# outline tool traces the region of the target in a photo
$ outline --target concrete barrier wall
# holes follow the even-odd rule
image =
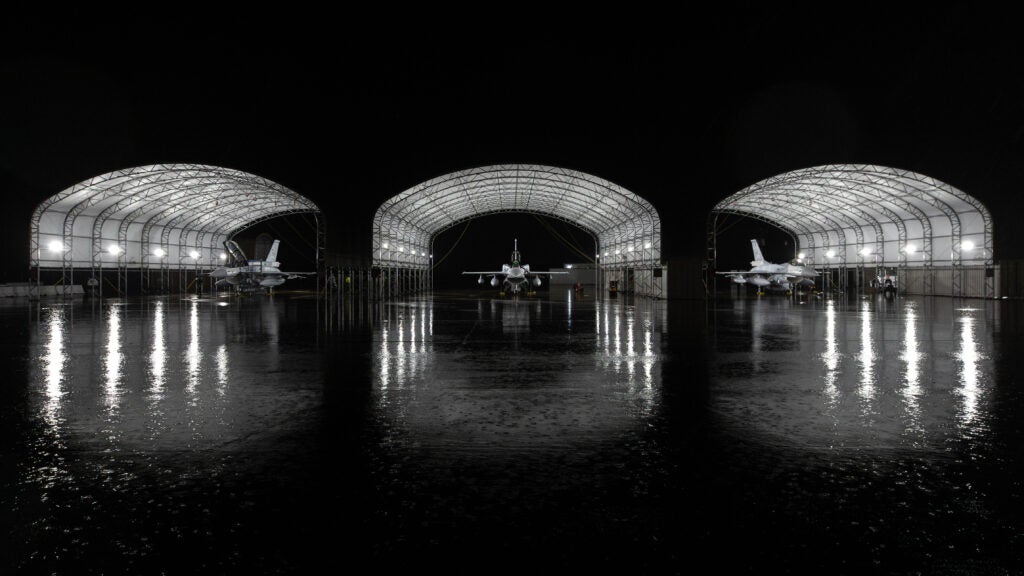
[[[70,296],[79,296],[85,294],[83,286],[79,285],[60,285],[54,286],[50,285],[38,286],[27,283],[21,283],[19,284],[6,284],[0,285],[0,297],[8,298],[23,297],[47,297]]]
[[[988,268],[983,266],[977,267],[961,267],[959,294],[954,294],[954,276],[952,267],[913,268],[901,268],[898,274],[899,290],[905,294],[989,298],[995,298],[1000,297],[999,267]],[[986,280],[990,281],[990,287],[986,290]]]

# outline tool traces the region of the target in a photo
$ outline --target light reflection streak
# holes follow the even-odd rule
[[[615,346],[614,353],[613,353],[615,357],[621,357],[622,352],[621,345],[621,314],[615,314],[614,319],[614,324],[612,340]],[[616,372],[619,368],[619,364],[615,364]]]
[[[920,363],[923,355],[920,351],[916,331],[917,317],[914,309],[909,303],[906,308],[904,327],[904,344],[901,358],[906,363],[905,380],[905,386],[903,390],[904,399],[913,429],[919,427],[920,415],[919,399],[921,391],[920,386]]]
[[[65,310],[59,307],[49,308],[47,349],[42,358],[46,377],[46,385],[45,389],[46,401],[43,413],[43,418],[49,426],[56,427],[58,423],[57,417],[61,398],[64,394],[62,385],[64,380],[64,371],[67,358],[64,352],[64,332]]]
[[[641,310],[630,307],[615,308],[608,306],[594,310],[598,322],[595,327],[597,360],[606,366],[606,374],[618,374],[622,378],[619,383],[631,392],[648,394],[659,374],[655,367],[660,358],[654,332],[656,325],[655,310]],[[382,396],[378,400],[386,404],[388,391],[410,386],[423,377],[425,368],[437,362],[429,339],[432,334],[434,314],[430,306],[396,307],[392,322],[383,322],[377,333],[379,338],[374,351],[375,380]],[[488,303],[478,301],[475,309],[478,322],[500,323],[503,332],[518,321],[527,327],[533,317],[542,318],[547,314],[542,302],[504,302],[491,300],[491,314],[485,319],[483,313]]]
[[[379,401],[382,406],[388,404],[388,390],[401,390],[416,382],[431,359],[431,350],[428,339],[433,330],[433,313],[427,306],[405,306],[395,310],[397,317],[396,325],[384,320],[380,329],[380,344],[375,355],[376,374],[381,396]],[[496,317],[496,303],[492,301],[491,306],[492,318]],[[478,322],[482,321],[483,307],[478,305]]]
[[[421,306],[420,311],[420,353],[426,353],[426,342],[427,334],[426,330],[428,319],[427,309]]]
[[[152,349],[150,355],[151,376],[150,393],[155,401],[162,399],[165,385],[166,351],[166,345],[164,333],[165,314],[163,301],[158,301],[155,306],[153,324],[153,334]]]
[[[39,496],[42,502],[46,502],[50,498],[49,491],[61,484],[65,484],[72,479],[70,470],[63,455],[67,446],[62,433],[61,424],[67,419],[63,413],[69,408],[61,404],[66,393],[64,389],[69,377],[68,369],[71,363],[72,355],[66,351],[65,340],[70,329],[68,325],[69,318],[73,313],[73,309],[56,306],[48,309],[46,348],[38,353],[45,377],[43,392],[45,398],[40,415],[45,425],[36,445],[39,449],[38,459],[25,470],[27,479],[41,489]],[[16,504],[12,510],[18,510]]]
[[[381,334],[381,339],[379,355],[379,368],[380,386],[383,398],[386,402],[386,395],[390,385],[390,376],[389,372],[390,356],[388,345],[388,332],[387,323],[382,323]]]
[[[822,355],[826,370],[825,377],[825,393],[829,403],[834,405],[838,400],[838,392],[836,384],[840,359],[836,335],[836,314],[834,302],[830,299],[826,305],[826,333],[825,350]]]
[[[963,399],[963,409],[962,420],[965,425],[973,422],[977,416],[977,406],[979,393],[978,382],[978,362],[980,358],[974,336],[974,317],[964,315],[961,319],[960,349],[956,356],[960,361],[960,369],[958,373]]]
[[[632,386],[634,382],[636,364],[634,360],[634,351],[633,328],[634,318],[632,309],[627,309],[626,326],[626,331],[625,335],[626,341],[626,354],[624,360],[628,375],[628,380]]]
[[[186,352],[187,376],[186,391],[193,400],[200,377],[200,353],[199,334],[198,303],[192,300],[189,312],[189,343]]]
[[[762,355],[763,344],[762,340],[764,331],[764,316],[766,313],[765,307],[768,305],[763,301],[757,301],[758,310],[753,311],[751,318],[751,368],[754,373],[760,373],[762,369]],[[741,302],[745,312],[746,310],[746,302]]]
[[[859,358],[861,365],[861,380],[859,392],[862,397],[867,400],[871,400],[874,394],[874,387],[875,381],[874,368],[875,356],[872,339],[872,320],[871,307],[866,301],[861,308],[861,333],[860,338],[861,348]]]
[[[595,306],[595,349],[599,351],[603,351],[605,356],[610,356],[610,341],[607,335],[607,310],[598,302]],[[602,321],[602,311],[605,317]]]
[[[656,372],[654,368],[659,359],[654,349],[654,324],[649,310],[641,312],[642,318],[638,319],[636,309],[628,308],[621,312],[625,315],[624,323],[621,314],[614,315],[614,324],[608,329],[608,308],[605,308],[606,337],[604,341],[598,340],[601,364],[608,373],[623,375],[625,379],[620,383],[638,401],[637,408],[641,414],[648,414],[652,408]],[[639,351],[642,342],[643,351]],[[602,330],[600,324],[596,328]]]
[[[634,324],[635,320],[633,310],[627,310],[626,329],[626,346],[627,344],[626,353],[628,357],[633,357],[635,353],[634,340]]]
[[[410,320],[408,339],[409,337],[409,343],[408,352],[406,356],[406,360],[408,364],[409,378],[414,379],[418,376],[422,356],[419,352],[419,345],[423,343],[418,337],[418,320],[417,315],[420,310],[419,308],[410,308],[408,312]]]
[[[405,335],[404,337],[405,314],[399,311],[398,328],[397,326],[396,354],[395,360],[396,368],[396,382],[398,389],[403,389],[406,377],[406,368],[405,364],[407,360],[404,347]]]
[[[654,356],[653,343],[653,323],[650,318],[646,318],[644,322],[644,354],[646,357],[650,357]]]
[[[567,327],[571,332],[572,326],[572,318],[574,298],[573,297],[573,291],[567,291],[567,315],[566,319]]]
[[[226,344],[222,344],[218,347],[216,355],[217,377],[217,391],[220,396],[224,396],[228,382],[229,369],[227,348]]]
[[[121,351],[120,331],[121,317],[121,307],[116,305],[109,308],[108,323],[108,334],[105,361],[105,398],[108,409],[112,412],[117,410],[119,403],[119,389],[123,357]]]

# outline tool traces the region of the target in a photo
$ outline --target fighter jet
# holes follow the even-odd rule
[[[233,260],[233,266],[216,268],[208,274],[217,280],[215,285],[219,287],[233,286],[241,290],[252,290],[262,288],[268,289],[281,285],[288,279],[299,278],[315,274],[315,272],[286,272],[279,269],[280,263],[276,261],[280,240],[275,238],[265,260],[248,260],[241,249],[235,241],[229,240],[224,242],[227,252]]]
[[[511,256],[511,264],[503,264],[501,271],[463,271],[462,275],[479,275],[478,284],[484,284],[486,276],[490,276],[490,286],[495,287],[501,287],[500,295],[505,296],[506,294],[517,295],[524,290],[528,296],[532,294],[531,286],[538,287],[542,284],[541,275],[568,274],[568,271],[553,271],[541,272],[531,271],[528,264],[521,264],[521,258],[518,248],[518,240],[514,238],[514,249]]]
[[[812,268],[805,266],[797,260],[785,264],[773,263],[765,261],[756,239],[751,239],[754,259],[751,263],[751,270],[741,271],[719,271],[715,274],[723,275],[732,279],[737,284],[753,284],[761,293],[766,287],[790,292],[794,286],[813,286],[815,277],[821,274]]]

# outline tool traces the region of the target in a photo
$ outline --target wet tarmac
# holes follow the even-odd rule
[[[0,572],[16,574],[260,574],[439,571],[449,574],[624,572],[633,573],[1017,574],[1024,570],[1024,393],[1024,305],[1019,302],[876,296],[790,300],[783,297],[708,302],[579,298],[562,291],[506,301],[485,293],[446,293],[376,304],[349,299],[334,307],[300,296],[0,302],[5,359],[2,392],[2,523],[5,533]]]

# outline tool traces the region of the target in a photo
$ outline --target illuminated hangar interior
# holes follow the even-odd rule
[[[997,269],[993,265],[993,225],[990,213],[978,199],[934,178],[906,170],[870,165],[826,165],[788,172],[760,181],[723,199],[713,209],[708,220],[708,254],[713,263],[717,258],[717,236],[731,224],[730,218],[736,216],[756,219],[773,225],[788,233],[805,263],[824,272],[824,282],[866,282],[880,271],[895,270],[901,290],[907,293],[981,297],[995,297]]]
[[[322,262],[323,232],[320,222],[320,210],[313,202],[281,185],[256,175],[228,168],[193,164],[163,164],[135,167],[104,174],[76,184],[42,202],[33,212],[30,227],[30,264],[38,274],[42,271],[60,271],[60,285],[84,284],[82,275],[102,278],[105,271],[116,271],[118,292],[137,271],[140,283],[148,281],[155,270],[162,281],[172,281],[171,271],[182,272],[208,270],[224,264],[224,242],[245,229],[270,219],[300,213],[311,213],[316,221],[317,263]]]
[[[382,204],[375,214],[372,231],[373,265],[397,275],[402,283],[413,287],[429,285],[434,241],[439,233],[473,218],[504,212],[533,213],[567,221],[589,232],[594,239],[595,262],[600,286],[614,279],[625,289],[640,295],[661,297],[666,289],[661,258],[661,222],[658,213],[649,202],[616,184],[583,172],[543,165],[508,164],[480,167],[447,174],[419,184],[391,198]]]

